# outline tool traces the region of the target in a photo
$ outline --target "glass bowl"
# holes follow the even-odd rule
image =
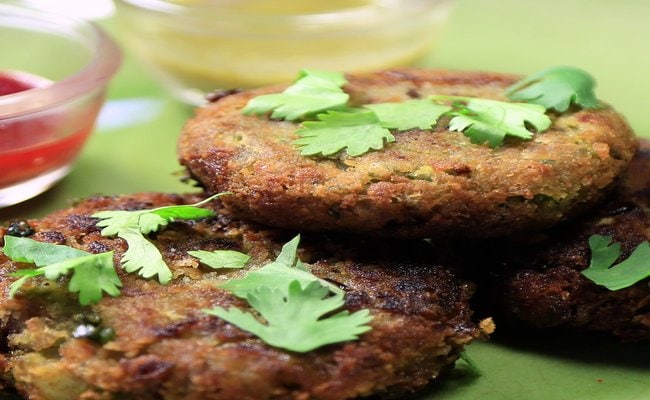
[[[12,205],[30,198],[44,191],[66,175],[91,131],[104,99],[106,84],[116,71],[121,61],[121,54],[115,43],[94,23],[9,4],[0,4],[0,46],[2,53],[0,60],[0,91],[0,113],[0,207]],[[10,93],[6,86],[21,82],[27,90]]]
[[[117,0],[117,17],[125,43],[145,62],[175,97],[194,105],[203,104],[205,92],[220,89],[247,88],[292,80],[301,68],[307,68],[355,72],[381,69],[393,66],[412,64],[430,52],[439,37],[440,29],[450,10],[451,0],[312,0],[306,1],[284,0]]]

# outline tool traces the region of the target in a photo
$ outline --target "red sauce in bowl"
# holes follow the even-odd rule
[[[13,74],[0,72],[0,96],[5,95],[11,94],[34,88],[34,87],[41,86],[33,79],[27,81],[24,76],[21,78],[14,73]],[[44,80],[44,78],[40,78],[39,81],[42,79]]]
[[[6,118],[0,115],[0,188],[7,187],[27,180],[68,165],[80,150],[93,127],[94,120],[102,101],[91,100],[88,105],[79,110],[70,108],[65,105],[47,111]],[[50,85],[50,80],[26,73],[9,71],[4,72],[0,71],[0,96],[8,95],[35,88]]]

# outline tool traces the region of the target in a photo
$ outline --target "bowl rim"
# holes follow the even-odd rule
[[[316,13],[294,14],[266,14],[262,13],[233,11],[223,6],[216,6],[212,4],[197,4],[190,6],[167,0],[114,0],[116,4],[123,4],[140,9],[167,15],[180,16],[178,15],[199,19],[209,18],[230,21],[234,18],[265,25],[302,24],[330,24],[335,25],[343,23],[359,23],[381,12],[383,17],[401,18],[406,14],[418,13],[425,9],[449,3],[453,0],[384,0],[383,5],[379,5],[372,3],[341,9]],[[386,10],[395,11],[386,15]]]
[[[90,55],[89,61],[74,73],[46,86],[42,86],[11,94],[0,96],[0,120],[12,118],[41,111],[73,100],[102,89],[118,70],[122,60],[122,53],[116,42],[97,24],[83,19],[12,4],[0,4],[0,19],[4,16],[10,17],[29,18],[39,22],[55,24],[59,27],[64,27],[74,26],[74,32],[66,28],[67,37],[75,39],[82,39],[89,43]]]

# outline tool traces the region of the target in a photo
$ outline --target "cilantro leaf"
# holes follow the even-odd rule
[[[309,80],[315,82],[318,80],[322,81],[316,84],[323,86],[328,86],[334,88],[340,88],[345,85],[347,81],[342,73],[335,71],[318,70],[310,69],[302,69],[298,74],[297,80],[304,82],[308,79]]]
[[[595,80],[586,72],[574,67],[552,67],[528,76],[506,89],[506,94],[511,100],[528,102],[541,105],[548,109],[554,109],[560,112],[566,111],[572,103],[585,108],[593,108],[598,107],[599,103],[594,93]]]
[[[119,295],[122,284],[114,268],[113,261],[113,252],[106,252],[98,254],[93,254],[66,246],[40,242],[27,238],[20,238],[5,236],[5,245],[3,251],[12,261],[31,263],[36,264],[40,268],[20,270],[10,275],[20,278],[10,286],[9,296],[13,297],[26,281],[27,279],[43,275],[47,280],[54,281],[72,272],[68,287],[69,292],[79,292],[79,304],[86,305],[99,302],[103,296],[103,292],[113,296]]]
[[[167,219],[159,215],[153,210],[141,210],[132,212],[138,217],[135,224],[126,225],[126,224],[117,230],[117,235],[120,236],[119,232],[123,229],[133,229],[144,235],[146,235],[156,231],[168,225],[171,219]],[[104,220],[107,221],[111,221],[111,218]],[[107,211],[104,213],[108,213],[111,211]],[[128,216],[124,219],[128,220]],[[102,222],[101,220],[98,225]]]
[[[151,210],[151,213],[163,219],[168,222],[172,222],[176,220],[195,220],[215,216],[215,213],[211,210],[197,207],[193,205],[182,205],[178,206],[174,206],[162,207],[157,209]],[[155,229],[155,230],[159,230],[159,226]]]
[[[272,111],[271,118],[282,119],[293,121],[308,115],[343,106],[348,102],[349,95],[340,88],[347,82],[342,74],[334,72],[309,70],[302,70],[295,82],[281,93],[263,95],[252,98],[247,104],[242,111],[245,115],[256,114],[262,114]]]
[[[368,310],[361,310],[351,314],[345,310],[326,318],[322,317],[340,308],[344,303],[344,292],[334,285],[311,274],[307,266],[298,259],[297,254],[300,235],[285,244],[275,261],[257,270],[249,272],[245,277],[231,280],[220,287],[230,291],[238,297],[245,298],[265,321],[260,321],[251,314],[233,307],[228,310],[218,307],[202,311],[217,316],[257,336],[270,345],[298,352],[306,352],[327,344],[357,339],[358,335],[370,329],[366,324],[371,320]]]
[[[69,260],[63,262],[68,269],[74,272],[68,284],[68,290],[71,292],[79,292],[79,304],[86,305],[99,302],[102,298],[104,292],[114,297],[119,295],[122,284],[118,277],[113,264],[113,252],[107,252]],[[44,275],[47,277],[47,270]]]
[[[92,216],[100,219],[96,226],[103,227],[101,234],[105,236],[117,236],[127,241],[128,247],[122,258],[121,263],[127,272],[137,272],[141,277],[150,278],[157,275],[160,284],[168,284],[172,277],[172,273],[164,261],[160,252],[144,235],[157,231],[161,228],[178,219],[196,219],[214,216],[214,211],[198,207],[226,193],[219,193],[192,205],[182,205],[166,206],[148,210],[126,211],[122,210],[96,212]]]
[[[425,98],[424,100],[412,100],[396,103],[382,103],[365,105],[364,107],[374,111],[383,127],[391,129],[406,130],[416,128],[425,129],[429,129],[436,124],[439,118],[444,114],[451,111],[452,107],[446,105],[436,104]]]
[[[303,289],[297,279],[288,283],[288,288],[284,290],[263,285],[247,295],[250,305],[264,318],[264,322],[257,320],[252,314],[233,308],[226,310],[220,307],[204,310],[206,313],[217,316],[259,337],[265,342],[273,346],[297,352],[307,352],[324,345],[357,339],[359,335],[371,329],[367,324],[372,318],[367,310],[361,310],[351,314],[346,310],[326,318],[322,318],[327,314],[338,309],[344,304],[343,295],[328,296],[329,290],[318,282],[311,282]]]
[[[130,211],[116,210],[114,211],[102,211],[94,213],[92,217],[100,219],[96,225],[103,228],[101,232],[102,236],[114,236],[118,235],[118,232],[125,227],[139,227],[140,217],[144,214],[148,213],[148,210]]]
[[[290,280],[295,280],[304,285],[317,281],[335,293],[342,293],[342,290],[333,284],[317,277],[310,272],[296,267],[288,267],[277,262],[273,262],[257,270],[250,271],[242,278],[230,280],[224,284],[220,285],[220,288],[227,290],[231,292],[238,297],[242,298],[246,298],[249,293],[264,285],[272,287],[284,287],[286,282]]]
[[[157,275],[158,281],[162,284],[166,284],[170,282],[172,277],[172,273],[167,265],[164,261],[162,255],[155,245],[146,239],[138,229],[128,228],[123,228],[118,231],[118,236],[127,241],[128,248],[121,260],[122,265],[127,272],[138,272],[139,275],[145,278],[150,278]]]
[[[40,269],[23,269],[17,271],[10,274],[10,276],[19,277],[19,279],[13,282],[10,286],[8,296],[9,294],[9,298],[14,298],[16,294],[28,279],[39,276],[43,275],[44,272]],[[12,261],[17,261],[16,259]]]
[[[96,225],[103,228],[101,232],[103,236],[116,236],[121,228],[137,228],[141,233],[146,234],[156,231],[165,226],[169,223],[179,219],[189,220],[210,217],[215,215],[213,211],[203,208],[199,208],[199,206],[228,193],[219,193],[192,205],[180,205],[166,206],[152,209],[131,211],[116,210],[95,212],[92,216],[101,220]]]
[[[297,268],[306,271],[308,271],[306,267],[299,259],[297,255],[300,239],[300,235],[296,235],[296,236],[284,245],[283,246],[280,253],[276,259],[275,263],[288,268]]]
[[[286,282],[295,280],[306,286],[315,281],[326,287],[334,293],[339,294],[344,293],[341,289],[335,285],[312,274],[309,270],[297,257],[297,248],[300,238],[299,234],[289,242],[284,245],[280,254],[275,261],[270,263],[259,269],[248,272],[244,277],[230,280],[224,284],[220,285],[220,287],[231,292],[236,296],[246,299],[247,295],[261,286],[267,286],[277,288],[286,288]]]
[[[464,361],[473,372],[478,375],[483,375],[483,373],[476,362],[469,356],[466,350],[464,350],[459,353],[460,358]]]
[[[67,246],[40,242],[27,238],[21,238],[8,235],[4,237],[5,246],[2,249],[3,253],[9,258],[16,262],[31,263],[39,266],[43,266],[60,262],[72,258],[81,257],[90,253]]]
[[[487,143],[492,147],[496,147],[502,144],[506,136],[512,136],[527,139],[532,138],[532,134],[526,127],[527,122],[539,132],[546,130],[551,124],[550,118],[544,114],[545,109],[541,106],[533,104],[503,102],[499,101],[474,98],[467,98],[448,96],[435,96],[432,98],[451,99],[466,103],[465,105],[457,103],[456,110],[450,113],[453,117],[449,124],[449,130],[464,132],[466,136],[470,137],[471,141],[478,144]]]
[[[307,121],[302,123],[302,128],[295,132],[301,137],[293,142],[301,148],[301,154],[306,156],[320,154],[328,156],[345,149],[348,155],[353,157],[366,153],[372,149],[377,150],[384,147],[384,141],[390,143],[396,140],[389,130],[381,126],[380,122],[375,113],[371,111],[363,112],[349,112],[330,111],[318,115],[319,121]]]
[[[595,283],[613,291],[625,288],[631,286],[644,279],[650,277],[650,243],[645,241],[638,245],[632,252],[628,258],[618,264],[614,265],[615,261],[620,257],[621,251],[621,247],[619,243],[612,243],[611,237],[596,235],[592,235],[589,239],[589,245],[592,253],[590,265],[588,268],[582,271],[583,275]]]
[[[215,269],[226,268],[243,268],[250,259],[250,256],[240,252],[231,250],[221,250],[211,251],[198,250],[194,251],[188,251],[188,254],[199,259],[201,263]]]

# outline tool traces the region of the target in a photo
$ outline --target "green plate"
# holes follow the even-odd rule
[[[650,45],[649,2],[637,0],[608,1],[600,0],[550,0],[543,2],[516,0],[458,0],[454,13],[438,49],[423,64],[427,66],[460,69],[474,69],[526,73],[555,65],[576,65],[592,73],[598,80],[597,93],[625,115],[640,136],[650,136]],[[523,332],[518,334],[499,332],[491,342],[470,345],[467,352],[484,373],[479,376],[460,360],[448,376],[415,396],[412,400],[645,400],[650,399],[650,344],[621,344],[609,337],[557,332]],[[70,200],[95,194],[116,194],[149,191],[192,191],[196,189],[179,182],[180,168],[175,155],[177,136],[185,120],[192,115],[192,110],[171,100],[127,53],[125,64],[112,84],[108,102],[95,132],[77,161],[75,169],[66,179],[41,196],[20,205],[0,210],[0,221],[21,217],[38,217],[69,204]]]

